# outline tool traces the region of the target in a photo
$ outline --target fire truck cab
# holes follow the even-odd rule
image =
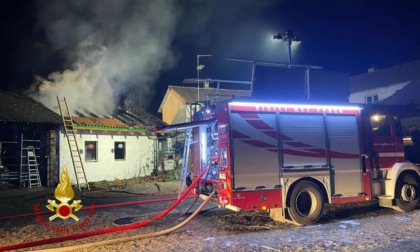
[[[309,224],[317,222],[322,214],[324,203],[334,204],[379,199],[380,206],[389,207],[403,211],[409,211],[417,208],[420,194],[420,168],[415,164],[420,156],[420,147],[417,140],[405,145],[401,123],[402,118],[415,115],[420,116],[420,111],[403,107],[395,107],[379,105],[343,106],[296,104],[274,104],[250,102],[230,101],[204,107],[197,115],[191,124],[194,144],[191,144],[192,168],[192,175],[197,174],[206,167],[210,167],[208,171],[202,178],[204,185],[202,189],[206,192],[217,191],[217,201],[220,206],[237,211],[243,210],[248,211],[260,210],[269,211],[271,218],[281,221],[291,221],[297,224]]]

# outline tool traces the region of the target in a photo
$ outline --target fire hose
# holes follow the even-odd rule
[[[17,249],[42,245],[52,243],[60,242],[77,239],[108,233],[121,231],[128,230],[148,225],[157,220],[161,218],[171,211],[185,198],[196,184],[200,181],[201,177],[208,169],[206,166],[197,176],[192,183],[176,201],[169,207],[161,213],[155,216],[150,220],[143,221],[134,223],[128,225],[115,227],[111,228],[97,230],[76,234],[65,236],[56,237],[47,239],[17,244],[0,247],[0,251],[4,251],[8,250]]]
[[[173,197],[171,198],[153,199],[134,201],[107,204],[95,205],[95,210],[103,208],[117,207],[124,206],[133,205],[144,204],[160,202],[176,200],[179,198],[175,198]],[[0,217],[0,221],[8,220],[13,219],[30,216],[34,216],[38,214],[49,214],[52,212],[50,211],[42,211],[38,213],[35,212],[25,213]],[[83,210],[89,210],[91,206],[86,206],[82,208],[78,211]],[[185,198],[189,198],[192,196],[188,196]]]
[[[137,193],[125,191],[106,190],[85,192],[80,197],[87,198],[121,198],[116,196],[106,196],[98,197],[87,196],[87,194],[100,193],[120,193],[133,195],[130,197],[147,196],[152,196],[161,195],[159,196],[167,195],[171,195],[175,193],[162,193],[158,184],[155,184],[159,191],[155,193]],[[95,205],[95,209],[96,209],[121,206],[141,204],[145,204],[150,203],[168,201],[175,200],[178,198],[166,198],[162,199],[158,199],[144,200],[116,203],[109,204]],[[0,221],[8,220],[18,218],[37,215],[49,214],[51,211],[42,211],[37,213],[35,212],[23,213],[14,215],[4,216],[0,216]],[[90,206],[83,207],[79,210],[89,210]]]
[[[152,233],[138,235],[127,237],[117,238],[115,239],[96,242],[78,245],[69,246],[65,247],[53,248],[49,249],[37,250],[36,251],[44,252],[63,251],[71,251],[87,249],[89,248],[114,244],[119,243],[131,241],[155,237],[168,234],[169,233],[175,231],[184,226],[192,220],[204,207],[211,199],[214,196],[215,192],[212,192],[201,204],[189,217],[179,224],[175,226],[168,229]]]

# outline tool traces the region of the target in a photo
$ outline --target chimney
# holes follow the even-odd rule
[[[370,66],[372,67],[368,68],[368,73],[371,73],[375,71],[375,66]]]

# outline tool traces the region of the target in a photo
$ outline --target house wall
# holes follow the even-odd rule
[[[9,173],[0,175],[0,181],[4,180],[14,184],[19,185],[20,166],[22,161],[22,173],[28,173],[27,147],[32,146],[34,147],[37,164],[42,186],[54,186],[57,179],[56,175],[58,160],[56,154],[57,150],[56,145],[56,131],[58,131],[59,126],[55,124],[25,123],[6,122],[0,124],[0,164],[4,165],[7,168]],[[25,186],[28,186],[28,182],[25,182]]]
[[[186,103],[184,99],[177,93],[173,91],[172,90],[163,106],[162,113],[162,120],[170,125],[180,123],[185,123],[186,121]]]
[[[150,139],[146,136],[123,134],[98,132],[98,133],[81,132],[79,131],[76,136],[79,148],[82,152],[81,156],[88,182],[92,182],[105,180],[126,179],[151,175],[154,168],[154,148],[155,140]],[[76,184],[75,174],[69,149],[67,139],[64,133],[60,131],[60,176],[63,167],[67,167],[72,184]],[[85,141],[97,141],[97,161],[85,161]],[[115,142],[126,142],[126,154],[124,160],[115,160],[113,151]]]
[[[378,95],[378,100],[381,101],[391,96],[397,92],[399,90],[405,87],[409,82],[408,80],[407,82],[399,83],[387,86],[356,92],[350,94],[349,101],[351,103],[366,103],[365,98],[365,97],[374,95]]]

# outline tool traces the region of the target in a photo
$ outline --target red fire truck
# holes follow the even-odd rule
[[[325,203],[335,204],[378,199],[381,206],[403,211],[409,211],[417,208],[420,194],[420,168],[415,164],[420,157],[419,145],[417,140],[404,139],[411,145],[405,147],[401,122],[406,116],[420,115],[419,111],[404,108],[381,105],[341,106],[293,104],[276,104],[230,101],[206,107],[197,113],[193,122],[171,126],[170,130],[190,129],[192,140],[190,144],[193,167],[191,173],[196,174],[209,165],[209,171],[202,178],[205,183],[204,190],[209,192],[217,189],[217,201],[220,206],[237,211],[264,210],[269,212],[271,218],[281,221],[291,221],[298,224],[311,224],[319,220]]]

